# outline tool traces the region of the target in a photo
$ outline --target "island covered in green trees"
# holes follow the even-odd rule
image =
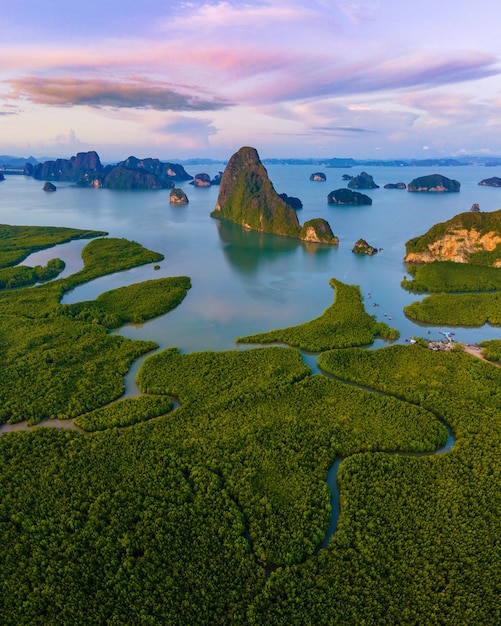
[[[439,325],[480,326],[486,323],[501,324],[501,209],[493,212],[468,212],[457,215],[445,222],[437,224],[426,233],[407,242],[405,259],[411,279],[405,278],[401,285],[407,290],[418,293],[432,293],[421,301],[410,304],[403,310],[410,318]]]
[[[128,322],[146,320],[179,307],[192,284],[185,276],[148,281],[104,293],[92,301],[61,305],[63,293],[96,277],[135,266],[161,262],[162,256],[136,243],[94,231],[4,226],[0,230],[0,267],[10,269],[30,252],[76,237],[90,239],[82,253],[84,268],[70,277],[11,283],[0,290],[1,367],[0,422],[39,421],[49,418],[72,419],[81,430],[36,429],[0,436],[0,612],[3,624],[356,624],[492,624],[500,623],[501,545],[499,538],[501,491],[499,456],[501,429],[501,368],[461,352],[435,352],[418,343],[365,350],[377,336],[394,339],[397,332],[366,313],[358,287],[331,279],[335,301],[318,318],[297,326],[237,339],[241,342],[288,344],[242,350],[183,354],[174,346],[145,358],[138,375],[139,397],[123,399],[123,377],[133,360],[157,347],[153,342],[133,341],[109,332]],[[327,477],[338,460],[339,517],[332,535],[327,535],[335,512]],[[320,375],[311,373],[297,348],[319,352]],[[483,345],[485,357],[500,360],[501,341]],[[453,447],[438,455],[453,432]],[[431,283],[425,275],[418,290]]]

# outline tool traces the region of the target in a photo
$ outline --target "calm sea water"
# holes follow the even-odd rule
[[[142,325],[128,325],[119,331],[122,335],[135,339],[152,339],[162,347],[177,346],[183,351],[235,349],[235,337],[303,322],[317,316],[332,302],[333,296],[328,279],[335,277],[347,283],[360,285],[369,313],[399,328],[402,342],[413,335],[441,337],[438,332],[451,329],[416,325],[404,317],[403,306],[419,298],[406,292],[399,285],[407,270],[403,261],[406,240],[423,233],[431,226],[469,209],[476,201],[483,212],[501,208],[501,189],[479,186],[479,180],[501,173],[485,167],[410,168],[374,167],[345,169],[323,169],[327,182],[311,182],[309,176],[317,167],[273,165],[266,167],[276,190],[301,199],[305,207],[297,213],[301,223],[314,217],[326,218],[340,241],[339,247],[317,246],[286,238],[243,231],[239,226],[210,218],[218,193],[218,187],[197,189],[187,183],[180,185],[190,198],[187,206],[170,206],[169,191],[122,192],[79,188],[60,182],[56,193],[42,192],[42,182],[20,176],[10,176],[0,183],[0,219],[2,223],[21,225],[55,225],[108,231],[110,236],[132,239],[166,256],[159,271],[148,266],[102,278],[78,288],[66,297],[65,303],[93,299],[101,292],[127,284],[165,276],[188,275],[192,280],[192,288],[184,302],[175,311]],[[366,192],[373,200],[372,206],[352,207],[334,207],[327,204],[327,193],[347,185],[341,178],[343,173],[358,174],[364,168],[382,188]],[[437,195],[382,189],[385,183],[410,182],[414,177],[438,172],[461,182],[461,193]],[[24,262],[30,264],[44,263],[56,255],[67,262],[66,275],[82,267],[80,252],[86,242],[73,242],[32,256]],[[470,343],[490,338],[501,338],[501,329],[485,326],[478,329],[455,329],[457,340]],[[354,242],[361,237],[382,251],[373,257],[355,255],[351,252]],[[186,167],[191,175],[204,171],[213,176],[222,166]]]

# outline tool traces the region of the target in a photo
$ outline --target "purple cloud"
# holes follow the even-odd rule
[[[6,81],[13,91],[7,96],[12,99],[26,99],[37,104],[64,106],[76,106],[83,105],[98,108],[104,107],[149,109],[161,111],[211,111],[223,109],[231,106],[229,102],[219,98],[208,99],[182,93],[172,88],[169,84],[144,80],[115,81],[99,79],[43,78],[30,76]]]
[[[439,57],[430,55],[386,60],[373,60],[372,64],[359,61],[348,61],[320,59],[304,58],[287,80],[273,80],[272,74],[257,87],[249,89],[245,96],[249,102],[266,103],[301,100],[322,97],[339,97],[359,94],[381,92],[388,90],[406,90],[410,88],[429,88],[468,81],[476,81],[500,74],[501,70],[495,65],[497,58],[491,55],[476,53],[455,53]]]

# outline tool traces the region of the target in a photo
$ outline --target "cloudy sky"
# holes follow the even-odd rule
[[[26,0],[4,3],[0,15],[0,154],[47,156],[65,156],[96,148],[103,161],[122,159],[130,155],[171,159],[193,157],[227,158],[242,145],[255,146],[262,157],[317,157],[397,158],[471,154],[501,155],[501,38],[494,0],[419,0],[258,0],[252,1],[88,0],[84,2]]]

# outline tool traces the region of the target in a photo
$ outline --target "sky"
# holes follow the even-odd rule
[[[169,160],[192,158],[227,159],[242,146],[254,146],[262,158],[430,158],[468,155],[501,156],[501,38],[494,0],[419,0],[259,0],[255,1],[89,0],[82,2],[25,0],[4,3],[0,12],[0,154],[42,157],[68,157],[81,151],[96,150],[104,162],[122,160],[131,155]]]

